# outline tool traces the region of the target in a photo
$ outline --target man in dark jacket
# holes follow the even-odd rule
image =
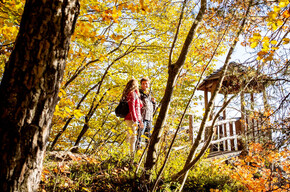
[[[149,93],[150,81],[148,78],[142,78],[141,81],[141,89],[139,90],[141,99],[143,103],[143,107],[141,109],[142,120],[143,120],[144,127],[143,129],[139,128],[138,131],[137,147],[140,147],[140,143],[142,140],[142,135],[145,135],[146,137],[145,141],[148,143],[148,139],[146,138],[150,138],[151,134],[152,126],[153,114],[156,106],[155,103],[155,99],[152,97],[150,91]]]

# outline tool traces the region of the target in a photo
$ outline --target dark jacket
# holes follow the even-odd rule
[[[141,109],[141,113],[143,120],[145,120],[152,121],[153,117],[153,115],[155,108],[155,102],[152,102],[152,98],[150,92],[148,95],[144,93],[142,89],[139,90],[140,94],[141,100],[143,104],[143,107]]]

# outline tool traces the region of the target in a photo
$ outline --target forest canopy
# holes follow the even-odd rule
[[[230,94],[232,101],[230,105],[236,112],[229,110],[227,116],[234,114],[241,118],[240,108],[244,106],[246,112],[251,118],[262,117],[264,124],[258,129],[271,132],[271,144],[262,139],[259,144],[246,143],[250,155],[244,162],[254,160],[262,167],[267,167],[266,162],[275,162],[284,157],[289,166],[289,156],[285,158],[285,154],[289,154],[289,82],[290,4],[288,0],[207,0],[176,1],[166,0],[142,0],[138,1],[124,0],[80,0],[80,11],[71,40],[64,71],[52,120],[50,134],[46,145],[48,151],[72,151],[98,157],[97,162],[117,157],[121,159],[126,157],[127,147],[125,140],[127,129],[123,119],[116,117],[114,111],[120,100],[122,92],[129,79],[134,78],[139,80],[143,77],[149,77],[151,85],[150,90],[158,105],[153,121],[156,127],[152,134],[157,136],[144,151],[149,150],[144,170],[151,170],[150,177],[157,178],[159,171],[166,156],[175,131],[190,126],[189,118],[193,115],[193,123],[200,123],[200,136],[205,130],[206,121],[217,119],[222,113],[221,109],[229,104],[223,96],[219,103],[209,102],[206,108],[204,101],[204,95],[196,90],[203,80],[219,68],[225,77],[230,62],[234,62],[240,64],[251,73],[246,77],[241,76],[247,86],[247,80],[258,79],[262,76],[266,79],[265,92],[255,93],[256,104],[252,102],[251,95],[246,95],[242,103],[240,94],[246,90],[238,90],[238,94]],[[2,80],[5,68],[15,44],[26,0],[2,0],[0,8],[0,75]],[[196,143],[191,143],[187,133],[178,133],[174,147],[187,146],[182,153],[174,152],[172,156],[172,178],[168,167],[163,174],[174,181],[184,178],[190,168],[197,169],[195,165],[200,158],[195,160],[197,147],[202,142],[198,138],[199,132],[196,131]],[[258,175],[257,166],[247,177],[246,189],[253,190],[250,186],[259,186],[262,190],[263,177]],[[238,175],[246,175],[243,160],[236,160],[238,169],[232,174],[232,178],[243,181]],[[289,176],[279,185],[267,184],[267,190],[279,188],[284,189],[289,183]],[[216,93],[212,89],[210,98],[213,102],[221,88],[224,77],[220,77],[221,83],[216,85]],[[158,158],[152,153],[153,158],[149,159],[151,148],[155,150],[155,145],[159,147]],[[270,177],[270,173],[263,170],[258,173]],[[152,166],[157,162],[156,172],[152,173]],[[181,161],[180,165],[174,165],[179,157]],[[215,132],[208,130],[211,139]],[[255,176],[260,180],[254,183]],[[205,148],[203,155],[208,148],[209,144]],[[284,172],[289,173],[289,167]],[[143,155],[139,150],[138,155]],[[265,152],[267,148],[270,152]]]

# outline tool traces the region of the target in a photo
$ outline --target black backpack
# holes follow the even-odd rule
[[[115,112],[116,116],[121,118],[125,118],[126,116],[129,112],[129,106],[127,101],[125,100],[127,99],[122,99],[119,103],[115,110]]]

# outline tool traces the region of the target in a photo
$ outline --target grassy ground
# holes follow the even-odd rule
[[[141,173],[135,174],[137,167],[137,162],[130,164],[130,159],[126,156],[119,157],[115,156],[104,159],[99,156],[89,156],[67,152],[48,152],[45,162],[41,181],[39,191],[80,191],[78,192],[85,191],[131,191],[135,192],[142,191],[148,191],[148,185],[145,184],[143,179],[140,179]],[[204,160],[197,165],[190,173],[183,191],[245,191],[244,187],[236,181],[230,178],[230,174],[232,170],[230,166],[218,161],[214,162],[208,162]],[[162,178],[158,191],[174,191],[179,185],[176,183],[170,182],[170,177],[174,171],[180,169],[182,165],[178,159],[178,158],[170,161],[170,163]]]

